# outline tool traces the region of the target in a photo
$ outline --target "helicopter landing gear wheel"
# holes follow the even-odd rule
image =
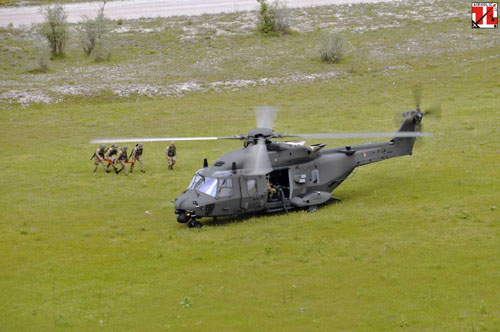
[[[195,219],[197,218],[192,218],[192,220],[188,223],[188,227],[191,228],[201,228],[202,226],[202,224]]]
[[[312,205],[308,207],[307,210],[308,212],[313,213],[317,211],[318,210],[318,206],[316,205]]]

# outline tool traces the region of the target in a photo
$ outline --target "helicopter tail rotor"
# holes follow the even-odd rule
[[[421,109],[422,98],[423,94],[423,89],[420,83],[413,87],[413,94],[416,106],[416,111],[420,113],[424,116],[434,118],[440,120],[442,116],[442,107],[440,102],[425,108]],[[419,123],[419,130],[423,132],[424,128],[423,123]],[[421,139],[417,140],[418,145],[422,145],[424,141]]]
[[[416,110],[419,112],[422,99],[422,93],[423,87],[422,89],[422,84],[419,83],[413,86],[412,91],[416,107]]]
[[[442,112],[441,102],[426,108],[421,111],[422,100],[423,93],[423,89],[422,84],[418,83],[413,87],[412,91],[415,103],[415,109],[416,111],[420,111],[425,115],[428,116],[433,116],[437,118],[441,118]]]
[[[442,116],[442,109],[441,102],[430,107],[424,109],[423,111],[424,115],[429,116],[431,116],[440,119]]]

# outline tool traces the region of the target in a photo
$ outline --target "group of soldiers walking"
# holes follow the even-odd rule
[[[105,172],[110,174],[111,170],[108,168],[112,167],[115,173],[118,174],[123,171],[126,176],[128,175],[126,164],[130,162],[130,173],[133,173],[135,163],[139,161],[140,168],[140,172],[145,173],[142,160],[143,150],[143,144],[138,142],[129,155],[127,153],[128,147],[124,146],[120,149],[118,149],[118,145],[114,144],[107,148],[105,144],[98,147],[91,158],[94,162],[94,169],[93,171],[95,174],[100,163],[102,165]],[[169,170],[173,170],[173,167],[176,162],[177,158],[175,143],[171,141],[171,144],[166,148],[165,153]],[[116,167],[121,165],[120,170]]]
[[[128,152],[128,147],[124,146],[120,149],[118,149],[118,145],[114,144],[108,148],[104,145],[102,145],[97,149],[92,157],[94,160],[94,169],[93,171],[95,174],[100,163],[107,174],[112,171],[108,168],[112,167],[116,174],[118,174],[123,171],[126,176],[128,175],[126,164],[130,162],[130,173],[133,173],[134,166],[137,161],[140,165],[140,171],[144,173],[142,158],[143,150],[143,143],[138,143],[132,150],[129,157]],[[122,165],[119,170],[116,165]],[[105,165],[106,161],[108,165]]]

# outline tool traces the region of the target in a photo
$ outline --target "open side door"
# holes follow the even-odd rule
[[[277,169],[272,171],[269,175],[269,181],[271,185],[277,190],[278,194],[281,189],[284,195],[285,199],[290,199],[293,191],[290,170],[289,168],[284,168],[282,169]]]

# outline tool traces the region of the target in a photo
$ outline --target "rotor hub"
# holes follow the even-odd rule
[[[273,130],[268,128],[256,128],[250,131],[249,130],[248,137],[250,139],[255,138],[259,138],[261,137],[266,139],[274,136]]]

